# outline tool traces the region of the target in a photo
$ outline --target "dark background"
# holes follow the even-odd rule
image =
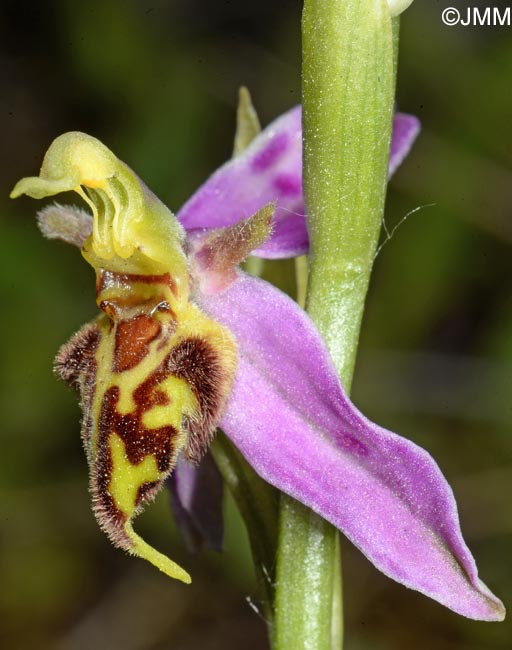
[[[26,198],[11,203],[6,196],[18,178],[36,173],[48,144],[63,131],[79,129],[99,137],[139,173],[165,202],[175,211],[205,177],[231,155],[237,87],[248,84],[264,125],[300,100],[300,1],[234,2],[203,0],[49,0],[39,3],[2,1],[0,5],[1,90],[0,294],[2,301],[0,504],[0,642],[6,649],[210,650],[224,648],[265,649],[266,644],[245,534],[232,503],[228,498],[225,554],[189,557],[176,534],[164,493],[137,524],[148,539],[185,566],[194,576],[190,588],[169,580],[149,565],[112,548],[95,523],[89,504],[86,466],[79,437],[79,411],[74,396],[51,376],[52,359],[60,344],[96,312],[92,272],[71,247],[41,239],[33,215],[40,206]],[[482,578],[510,607],[512,594],[512,300],[512,132],[512,27],[443,27],[440,10],[449,3],[417,0],[403,18],[397,102],[401,109],[419,115],[424,128],[415,150],[391,182],[386,217],[390,229],[421,205],[398,229],[377,259],[365,318],[353,399],[374,420],[415,440],[434,455],[455,489],[466,538],[478,561]],[[381,576],[349,543],[343,543],[347,650],[484,650],[512,647],[512,625],[470,622]],[[266,274],[288,291],[294,291],[292,263],[276,261],[267,265]]]

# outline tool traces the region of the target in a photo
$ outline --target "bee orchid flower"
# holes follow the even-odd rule
[[[100,525],[115,545],[148,560],[172,577],[189,582],[188,573],[146,543],[133,531],[132,519],[170,476],[179,456],[195,462],[202,456],[218,423],[263,479],[308,506],[341,530],[386,575],[433,598],[457,612],[473,619],[500,620],[504,615],[503,605],[479,579],[475,562],[462,537],[453,493],[432,457],[417,445],[369,421],[352,403],[343,389],[323,340],[303,309],[270,284],[242,272],[238,265],[253,251],[268,257],[287,257],[308,250],[300,176],[300,109],[293,109],[256,137],[244,151],[214,174],[180,211],[177,220],[130,169],[96,139],[76,131],[57,138],[47,151],[39,177],[24,178],[11,193],[41,198],[74,189],[87,203],[92,213],[51,205],[39,217],[47,234],[81,245],[83,257],[95,268],[99,317],[84,327],[58,353],[56,369],[79,393],[83,412],[82,436],[89,465],[94,512]],[[418,128],[415,119],[397,117],[390,172],[403,158]]]

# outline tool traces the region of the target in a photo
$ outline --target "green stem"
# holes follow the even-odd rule
[[[340,537],[337,533],[335,536],[335,546],[333,554],[333,566],[332,571],[333,575],[332,590],[332,605],[331,636],[331,649],[336,650],[343,648],[343,634],[344,630],[343,607],[342,574],[342,568],[340,544]]]
[[[308,310],[327,343],[345,387],[350,387],[353,372],[364,305],[384,209],[394,98],[394,56],[392,23],[386,0],[305,0],[303,25],[303,78],[304,180],[310,239],[310,270]]]
[[[334,576],[333,565],[336,548],[336,530],[327,522],[305,506],[285,495],[281,495],[281,502],[275,608],[275,627],[274,632],[275,650],[326,650],[331,648]]]
[[[385,0],[305,0],[303,16],[303,88],[304,184],[310,239],[310,271],[306,307],[326,342],[346,390],[350,390],[364,305],[383,215],[392,124],[397,34]],[[275,610],[275,650],[339,650],[342,646],[341,563],[336,529],[300,504],[283,495],[281,502]]]

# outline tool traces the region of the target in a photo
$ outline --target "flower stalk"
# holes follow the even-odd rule
[[[345,388],[350,390],[363,311],[384,208],[393,113],[397,24],[394,28],[386,0],[305,0],[302,25],[303,49],[303,177],[310,242],[310,257],[307,310],[323,335]],[[336,529],[287,496],[282,498],[277,576],[275,633],[276,650],[287,648],[325,650],[342,648],[342,610],[340,557]]]
[[[310,241],[310,282],[307,306],[309,312],[326,341],[345,388],[350,389],[364,304],[380,230],[386,191],[394,96],[394,66],[392,24],[386,0],[308,0],[305,4],[303,22],[303,81],[304,183]]]

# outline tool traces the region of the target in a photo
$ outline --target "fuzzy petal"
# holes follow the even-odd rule
[[[225,293],[201,298],[203,308],[212,316],[229,327],[237,339],[239,347],[239,367],[233,390],[221,426],[260,475],[269,482],[310,507],[345,533],[382,572],[399,582],[431,597],[460,614],[479,620],[501,620],[504,615],[503,605],[479,579],[475,562],[462,537],[453,493],[431,456],[413,443],[370,422],[356,408],[344,393],[329,355],[316,329],[305,313],[285,295],[261,280],[242,275]]]
[[[266,258],[287,258],[306,253],[309,245],[306,224],[302,186],[302,150],[301,107],[297,106],[275,120],[240,154],[222,166],[202,185],[177,214],[177,218],[187,230],[220,228],[229,226],[253,214],[265,204],[276,201],[277,207],[274,218],[274,231],[272,237],[256,251],[255,255]],[[419,121],[412,116],[397,113],[395,117],[390,162],[390,177],[406,156],[419,130]]]
[[[197,466],[180,457],[171,476],[167,481],[170,492],[170,501],[177,525],[191,553],[203,550],[222,550],[223,530],[222,502],[223,490],[223,483],[212,456],[208,452]]]

